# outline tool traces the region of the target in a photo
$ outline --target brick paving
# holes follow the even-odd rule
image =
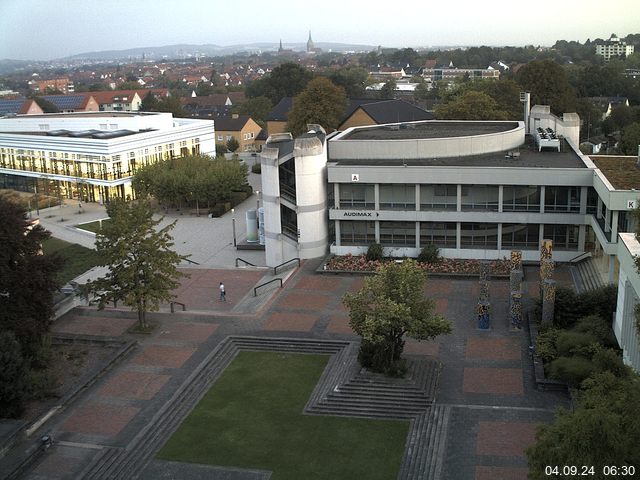
[[[118,405],[114,405],[103,403],[90,403],[77,408],[74,412],[61,426],[62,430],[71,432],[112,437],[117,436],[141,409],[131,406]]]
[[[532,423],[518,422],[485,422],[479,422],[479,427],[477,439],[476,454],[481,455],[506,456],[524,456],[524,449],[535,442],[535,434],[536,424]]]
[[[142,352],[132,359],[133,363],[140,365],[157,366],[171,368],[180,368],[195,352],[195,348],[184,348],[160,345],[151,345],[143,348]]]
[[[510,368],[490,368],[482,367],[478,368],[464,367],[463,393],[483,393],[495,395],[522,395],[524,392],[522,370]]]
[[[165,384],[170,379],[169,375],[128,371],[123,371],[116,374],[110,378],[106,384],[101,387],[98,391],[99,395],[120,397],[133,399],[148,400],[152,398]]]
[[[341,302],[343,293],[360,289],[366,277],[357,275],[318,275],[313,272],[320,262],[308,261],[288,280],[283,289],[273,291],[274,299],[255,315],[225,316],[263,278],[264,270],[191,269],[192,277],[178,288],[179,300],[187,304],[187,312],[151,314],[151,318],[159,321],[159,328],[151,336],[134,336],[140,344],[137,350],[102,378],[79,399],[47,426],[58,438],[126,448],[206,356],[229,334],[358,340],[348,325],[348,312]],[[451,417],[443,436],[446,442],[440,480],[489,479],[519,480],[526,478],[527,465],[521,451],[533,440],[536,423],[552,421],[555,406],[568,404],[562,393],[540,392],[535,389],[524,332],[511,332],[507,316],[507,280],[490,281],[492,308],[491,332],[479,332],[476,328],[475,310],[477,279],[430,277],[425,292],[435,301],[436,310],[454,323],[454,333],[426,343],[407,338],[404,353],[429,357],[442,363],[435,403],[451,408]],[[54,324],[55,331],[94,335],[131,337],[125,330],[136,322],[135,315],[127,311],[79,309]],[[79,459],[55,446],[27,477],[36,480],[65,478],[55,472],[55,465],[66,465],[67,478],[73,478],[97,451],[70,447]],[[525,267],[525,291],[529,303],[537,294],[536,270]],[[228,303],[218,302],[217,284],[222,280],[228,288]]]

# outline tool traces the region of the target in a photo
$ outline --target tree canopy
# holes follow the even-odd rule
[[[288,128],[294,135],[298,135],[306,131],[307,125],[311,123],[323,126],[328,132],[337,128],[344,117],[347,101],[344,89],[335,85],[328,79],[324,77],[319,77],[310,81],[305,89],[295,100],[292,108],[288,116]]]
[[[334,84],[343,88],[348,98],[361,98],[365,96],[366,91],[365,89],[369,82],[369,73],[365,68],[358,66],[347,66],[349,67],[339,69],[332,72],[329,77]]]
[[[531,97],[532,105],[549,105],[553,113],[560,115],[566,112],[575,112],[576,108],[576,95],[574,90],[568,80],[566,72],[562,66],[553,60],[535,60],[530,62],[519,70],[517,76],[518,83],[526,90],[531,92]]]
[[[145,201],[127,202],[117,199],[108,203],[107,212],[111,221],[104,224],[96,238],[96,249],[100,256],[102,265],[108,267],[108,273],[104,276],[89,282],[83,288],[86,295],[94,295],[100,310],[108,303],[120,301],[137,311],[140,327],[147,327],[146,312],[158,310],[161,303],[170,301],[176,296],[171,292],[180,285],[178,280],[186,275],[178,270],[177,266],[185,257],[172,250],[174,244],[170,232],[174,228],[176,221],[158,230],[161,219],[154,220],[149,203]]]
[[[294,63],[289,62],[281,65],[273,69],[271,73],[247,85],[246,92],[247,96],[251,98],[262,96],[269,98],[273,104],[277,104],[283,97],[292,97],[297,95],[304,90],[307,84],[313,77],[313,73],[301,66]]]
[[[0,272],[0,331],[12,331],[20,344],[24,355],[29,355],[38,350],[41,337],[47,332],[53,312],[53,297],[59,286],[56,279],[56,274],[63,260],[55,256],[45,256],[41,254],[41,243],[51,235],[39,225],[31,222],[25,217],[27,209],[0,195]]]
[[[620,145],[621,152],[627,155],[637,155],[640,144],[640,124],[638,121],[627,126],[623,129],[622,134]]]
[[[452,323],[436,313],[434,301],[424,297],[424,287],[427,275],[414,260],[405,260],[400,264],[393,262],[382,265],[375,275],[366,279],[362,288],[357,293],[348,293],[343,296],[343,302],[349,310],[351,328],[363,339],[359,358],[364,367],[387,373],[393,372],[400,359],[404,344],[403,337],[407,335],[418,340],[430,340],[442,334],[449,334],[452,330]]]
[[[150,195],[166,206],[179,206],[192,204],[209,205],[223,201],[229,201],[232,191],[241,190],[247,185],[247,167],[236,160],[227,160],[223,157],[214,159],[204,155],[196,155],[175,159],[171,159],[142,167],[137,171],[132,184],[138,196],[143,198]]]
[[[273,104],[270,99],[264,96],[258,96],[258,97],[246,99],[243,103],[233,107],[232,111],[241,115],[248,115],[257,123],[264,128],[266,124],[266,120],[273,106]]]
[[[491,97],[485,93],[469,89],[453,100],[447,103],[438,105],[435,110],[435,115],[437,119],[456,120],[507,120],[509,115],[506,111],[500,109],[496,101]]]

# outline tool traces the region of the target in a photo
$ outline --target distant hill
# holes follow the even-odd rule
[[[154,47],[142,47],[120,50],[111,50],[82,53],[56,60],[112,60],[138,58],[157,59],[165,58],[170,59],[193,57],[197,55],[218,56],[235,54],[241,52],[274,52],[278,51],[279,43],[257,43],[222,46],[211,44],[196,45],[192,44],[182,44]],[[322,42],[317,42],[316,46],[326,51],[344,52],[349,51],[369,51],[377,47],[368,45]],[[298,51],[306,51],[306,43],[283,43],[283,48]]]

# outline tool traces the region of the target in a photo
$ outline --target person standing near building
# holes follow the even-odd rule
[[[226,292],[224,284],[221,281],[219,285],[220,295],[220,301],[226,301]]]

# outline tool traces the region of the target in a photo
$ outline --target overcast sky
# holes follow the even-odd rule
[[[612,32],[622,36],[640,32],[640,0],[561,0],[557,1],[487,0],[406,0],[402,1],[384,0],[353,1],[241,0],[0,0],[0,58],[46,60],[84,52],[168,45],[180,43],[231,45],[258,42],[305,42],[310,29],[315,42],[340,42],[379,45],[390,47],[448,45],[551,45],[558,39],[584,41],[588,38],[608,38]]]

